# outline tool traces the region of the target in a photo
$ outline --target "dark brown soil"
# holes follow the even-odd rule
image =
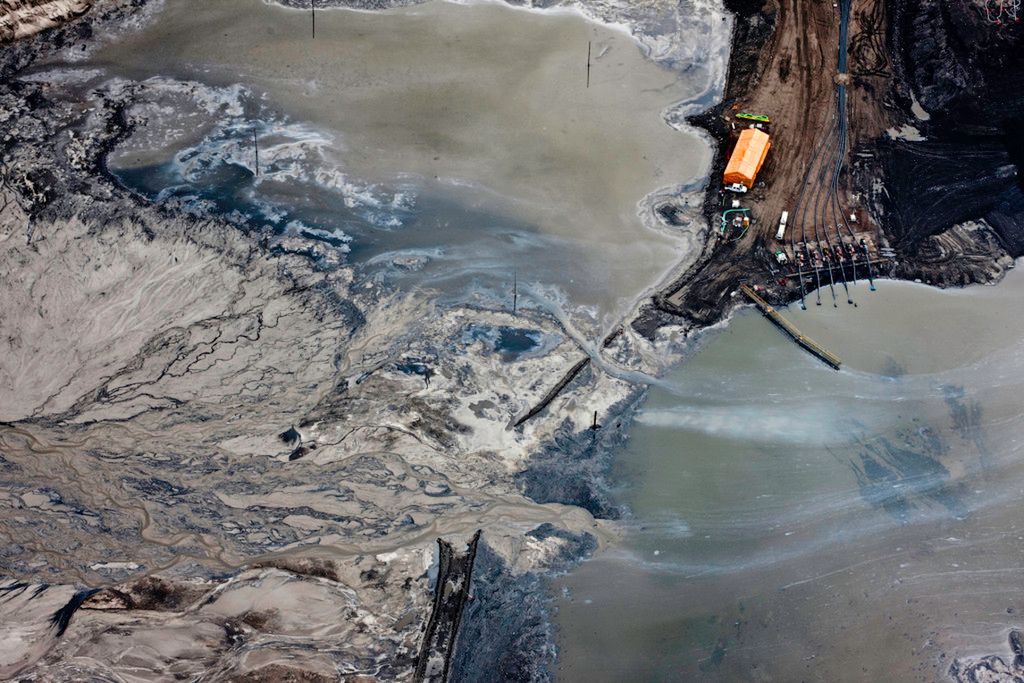
[[[1022,27],[989,25],[973,0],[933,3],[922,0],[853,0],[849,35],[849,73],[841,78],[848,90],[849,141],[836,194],[840,214],[857,217],[840,237],[853,245],[864,239],[870,250],[875,275],[915,279],[945,287],[996,281],[1024,250],[1024,133],[1024,53],[1020,50]],[[732,295],[741,282],[763,285],[772,303],[787,303],[799,297],[798,279],[775,267],[774,252],[821,240],[811,211],[790,216],[788,236],[781,243],[774,239],[781,213],[823,193],[822,185],[806,178],[807,169],[834,141],[829,134],[836,115],[840,12],[832,3],[797,0],[725,0],[736,19],[729,74],[723,104],[691,120],[720,142],[703,210],[710,226],[708,240],[698,261],[642,310],[633,327],[649,336],[662,324],[677,324],[682,317],[701,327],[718,321],[736,300]],[[738,110],[770,115],[771,152],[752,190],[739,199],[751,212],[751,228],[737,240],[719,233],[720,214],[735,196],[721,191],[721,176],[733,138],[746,123],[734,118]],[[910,124],[918,130],[925,141],[893,139],[889,132]],[[914,97],[931,117],[920,121],[912,110]],[[971,228],[955,227],[966,221],[981,221]]]

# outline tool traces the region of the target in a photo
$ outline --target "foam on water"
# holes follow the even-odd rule
[[[666,409],[641,411],[637,417],[639,423],[660,428],[687,431],[699,431],[706,434],[767,443],[785,443],[822,445],[845,440],[837,431],[833,418],[834,410],[826,406],[805,407],[796,411],[750,407],[725,406],[709,407],[678,406]]]
[[[145,120],[147,126],[121,146],[110,158],[110,168],[127,184],[142,190],[156,201],[165,202],[171,199],[206,201],[202,206],[237,217],[239,223],[266,223],[277,232],[321,240],[347,254],[353,237],[332,220],[311,215],[294,195],[319,197],[315,203],[347,210],[350,221],[359,221],[376,228],[400,228],[414,209],[417,195],[409,186],[394,190],[356,181],[347,174],[335,154],[340,145],[336,135],[309,125],[274,116],[242,85],[218,87],[195,81],[181,81],[155,76],[135,85],[117,78],[106,86],[113,91],[134,87],[138,101],[132,114]],[[196,140],[181,124],[182,108],[190,105],[203,116],[194,127],[204,132]],[[170,158],[153,164],[155,143],[173,152]],[[254,135],[259,144],[259,170],[253,143]]]

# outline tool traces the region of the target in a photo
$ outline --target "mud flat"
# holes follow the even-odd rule
[[[505,164],[486,170],[481,161],[495,149],[463,149],[462,126],[450,128],[430,93],[413,96],[418,118],[380,101],[386,89],[320,62],[328,45],[307,62],[317,78],[302,82],[260,50],[277,38],[284,61],[297,59],[305,14],[257,3],[229,5],[253,10],[217,25],[228,32],[248,15],[278,17],[246,60],[227,61],[257,84],[247,91],[213,63],[228,58],[224,41],[190,29],[191,14],[214,22],[211,3],[168,4],[181,43],[162,41],[149,68],[131,34],[142,17],[148,31],[161,31],[160,4],[97,2],[83,18],[6,47],[1,58],[0,233],[3,359],[0,363],[0,504],[5,507],[0,675],[65,680],[124,677],[143,670],[158,680],[211,674],[227,680],[409,678],[415,670],[438,579],[437,537],[459,547],[482,529],[472,580],[475,587],[459,624],[474,647],[446,646],[444,662],[465,679],[486,677],[497,658],[513,678],[543,678],[550,673],[552,633],[537,572],[564,567],[615,536],[614,512],[597,477],[642,389],[665,359],[628,327],[600,345],[591,330],[609,326],[680,257],[692,234],[644,221],[645,195],[678,182],[698,182],[707,154],[699,138],[671,128],[673,106],[714,88],[716,51],[693,55],[689,86],[667,69],[686,59],[684,33],[722,19],[714,12],[684,24],[671,8],[600,8],[640,33],[639,16],[651,22],[648,62],[628,36],[570,13],[540,14],[494,6],[431,5],[381,16],[325,11],[322,24],[373,50],[358,34],[394,21],[406,38],[450,16],[466,18],[465,46],[430,44],[429,67],[449,56],[479,57],[487,21],[511,21],[505,56],[535,47],[538,64],[518,75],[555,100],[565,92],[587,95],[562,70],[583,60],[561,41],[596,44],[590,94],[603,93],[615,106],[578,109],[578,129],[555,130],[536,98],[494,103],[494,88],[459,94],[492,134],[519,119],[548,144],[539,150],[510,129]],[[574,288],[572,271],[522,279],[520,307],[472,296],[474,291],[438,285],[400,287],[367,269],[377,255],[397,271],[418,272],[417,253],[358,254],[360,235],[397,235],[420,203],[466,198],[460,185],[443,179],[471,180],[492,214],[527,225],[544,246],[560,242],[596,278]],[[349,209],[344,226],[277,218],[277,210],[308,198],[335,197],[325,213]],[[555,378],[587,356],[592,360],[539,414],[516,429],[512,425],[546,396]],[[387,117],[418,132],[425,142],[405,159],[388,141]],[[155,185],[152,196],[124,180],[134,170],[159,181],[168,169],[185,187]],[[247,147],[253,121],[265,147],[259,177]],[[624,111],[642,101],[648,121],[624,132]],[[604,190],[558,184],[579,169]],[[591,267],[609,254],[623,255],[621,273]],[[446,161],[446,175],[432,178],[433,155]],[[337,108],[314,105],[317,92],[336,99]],[[521,181],[519,171],[546,179],[535,188]],[[565,208],[578,189],[581,218]],[[353,114],[351,139],[341,118],[347,106]],[[381,62],[401,82],[399,64]],[[605,67],[620,83],[600,82]],[[199,196],[204,183],[223,192]],[[589,430],[595,410],[603,429]]]

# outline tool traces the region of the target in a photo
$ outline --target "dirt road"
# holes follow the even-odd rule
[[[862,258],[859,241],[863,239],[876,260],[878,235],[860,192],[851,190],[851,149],[884,133],[887,121],[879,98],[890,75],[884,40],[884,0],[852,0],[849,5],[848,73],[839,74],[842,2],[803,2],[799,0],[769,0],[763,5],[736,0],[728,5],[739,14],[724,104],[698,121],[722,142],[705,203],[705,214],[713,228],[704,254],[695,266],[655,300],[656,307],[707,324],[721,316],[739,282],[758,283],[777,290],[775,300],[792,299],[800,287],[791,272],[800,252],[805,256],[804,273],[832,265],[839,279],[867,274],[862,260],[854,274],[851,252]],[[771,150],[754,186],[743,196],[721,191],[721,172],[739,132],[750,123],[735,118],[740,111],[770,116]],[[743,235],[719,231],[721,212],[731,207],[734,199],[750,210],[751,226]],[[775,238],[783,210],[791,215],[783,241]],[[840,120],[839,85],[846,87],[846,121]],[[790,263],[779,266],[773,253],[786,251]],[[844,250],[844,259],[835,258],[836,248]]]
[[[1024,22],[998,24],[985,19],[984,4],[971,0],[934,4],[917,0],[725,0],[736,19],[725,100],[718,108],[690,120],[708,130],[720,143],[703,208],[710,230],[701,258],[647,306],[633,326],[645,334],[682,317],[699,326],[716,322],[730,308],[739,283],[761,284],[772,303],[789,303],[811,288],[850,279],[873,273],[945,286],[997,281],[1024,251],[1024,178],[1024,123],[1017,114],[1024,105],[1024,80],[1020,79]],[[771,150],[752,190],[738,197],[721,191],[721,174],[736,137],[745,124],[734,117],[740,111],[770,116]],[[722,213],[736,199],[751,212],[748,230],[720,230]],[[847,13],[846,70],[840,74],[841,16]],[[782,211],[790,212],[784,240],[775,237]],[[775,259],[780,250],[787,256],[785,265]],[[840,105],[838,90],[845,90],[845,106]]]

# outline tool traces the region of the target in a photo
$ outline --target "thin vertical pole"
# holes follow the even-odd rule
[[[517,270],[514,270],[514,276],[513,299],[513,315],[516,315],[517,311]]]
[[[315,39],[315,0],[310,0],[311,11],[312,29],[312,38]]]
[[[874,285],[872,273],[870,257],[867,245],[864,239],[861,239],[861,245],[865,254],[869,285],[869,291],[876,291],[876,286]]]
[[[590,81],[591,61],[591,41],[588,41],[587,71],[586,76],[586,87],[589,88]]]
[[[255,175],[260,176],[259,154],[257,134],[255,128],[253,130],[253,137],[255,153]]]

